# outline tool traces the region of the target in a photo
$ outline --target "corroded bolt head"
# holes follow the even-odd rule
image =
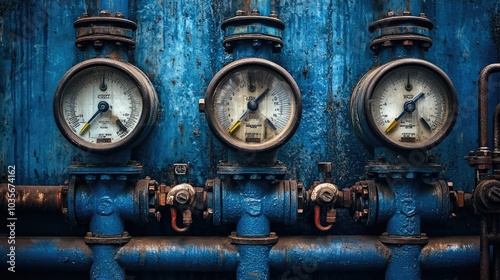
[[[182,204],[186,204],[189,200],[190,196],[188,192],[185,190],[179,190],[175,195],[175,199],[177,203]]]
[[[99,16],[102,17],[110,16],[110,13],[106,10],[102,10],[101,12],[100,10]]]
[[[327,189],[324,189],[320,191],[318,196],[323,202],[328,203],[332,201],[335,197],[333,192],[331,190]]]

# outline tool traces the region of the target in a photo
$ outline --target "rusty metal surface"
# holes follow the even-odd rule
[[[61,194],[62,196],[62,186],[28,186],[16,185],[13,189],[7,184],[0,184],[0,208],[3,212],[7,212],[9,203],[14,202],[9,200],[12,196],[12,194],[15,194],[15,211],[19,213],[61,213],[62,205]],[[10,190],[16,190],[13,192]]]
[[[479,147],[488,147],[488,79],[491,74],[495,73],[500,72],[500,64],[490,64],[481,70],[479,74],[478,81],[478,107],[479,132],[478,137]]]
[[[120,249],[117,254],[117,258],[122,266],[131,271],[235,271],[238,260],[238,253],[227,237],[134,237],[132,240]]]

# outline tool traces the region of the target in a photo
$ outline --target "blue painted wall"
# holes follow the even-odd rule
[[[334,168],[332,176],[340,188],[349,187],[364,176],[364,164],[373,157],[356,137],[350,123],[349,102],[352,89],[365,72],[378,63],[368,47],[372,37],[367,28],[380,8],[371,1],[312,1],[282,0],[273,2],[272,6],[287,26],[282,35],[285,43],[282,54],[274,54],[273,60],[289,71],[301,89],[303,97],[303,115],[301,124],[292,140],[280,149],[277,157],[289,167],[289,177],[303,182],[307,187],[318,179],[317,161],[332,161]],[[129,3],[129,18],[137,22],[137,46],[132,61],[149,76],[159,96],[161,110],[158,122],[146,140],[132,151],[132,157],[144,164],[144,175],[169,184],[172,179],[172,164],[180,162],[189,163],[191,168],[187,179],[201,187],[206,179],[214,177],[218,161],[226,159],[227,153],[208,128],[204,115],[198,112],[198,99],[204,97],[206,88],[214,74],[233,58],[222,49],[223,31],[219,28],[223,20],[232,17],[243,1],[201,0],[167,1],[136,0]],[[58,185],[68,178],[67,167],[73,160],[84,161],[93,157],[68,143],[60,133],[53,119],[52,98],[59,80],[67,70],[83,59],[84,55],[74,47],[75,32],[72,22],[86,10],[85,1],[16,1],[2,0],[0,4],[0,166],[3,174],[9,165],[16,165],[18,185]],[[425,57],[443,69],[454,83],[458,93],[460,112],[454,129],[447,139],[431,152],[444,168],[441,178],[454,181],[456,189],[470,191],[473,186],[473,171],[463,158],[469,151],[477,149],[477,75],[484,66],[499,61],[492,33],[492,18],[500,9],[498,0],[458,1],[437,0],[424,2],[421,10],[410,10],[415,16],[424,11],[436,26],[430,33],[434,43]],[[491,111],[497,102],[498,76],[492,75]]]

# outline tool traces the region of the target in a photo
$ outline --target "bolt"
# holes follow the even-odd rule
[[[331,190],[327,189],[324,189],[319,192],[319,197],[323,202],[327,203],[331,202],[334,198],[335,197]]]
[[[261,175],[257,174],[251,174],[250,176],[250,180],[256,180],[261,179]]]
[[[242,175],[233,175],[233,180],[243,180],[244,178],[244,176]]]
[[[187,190],[179,190],[175,195],[175,201],[180,204],[185,204],[189,201],[190,197],[190,196]]]
[[[426,15],[425,13],[424,13],[420,13],[420,17],[424,17],[425,19]]]
[[[148,211],[149,216],[151,217],[155,217],[156,215],[156,209],[154,208],[149,208]]]
[[[254,50],[256,50],[260,49],[261,45],[261,42],[257,40],[255,40],[252,42],[252,46]]]
[[[237,10],[236,12],[236,16],[244,16],[245,14],[246,13],[242,10]]]
[[[411,15],[410,11],[405,10],[404,12],[403,10],[403,15],[406,16],[410,16]]]
[[[404,40],[402,44],[404,45],[402,46],[412,46],[413,45],[413,41],[411,40]]]
[[[92,235],[93,237],[92,232],[87,232],[86,235],[86,237],[92,237]]]
[[[110,13],[106,10],[102,10],[99,14],[100,17],[105,17],[110,16]]]
[[[393,45],[393,43],[391,41],[387,40],[388,41],[384,41],[382,44],[382,46],[387,47],[389,47]]]
[[[387,13],[387,17],[393,17],[395,15],[393,11],[389,10]]]
[[[278,14],[274,11],[272,11],[269,16],[269,17],[274,18],[278,18]]]
[[[116,12],[115,17],[120,18],[124,18],[124,15],[120,12]]]
[[[155,186],[153,185],[149,185],[148,188],[148,192],[151,196],[152,195],[155,193]]]
[[[199,99],[198,105],[199,109],[199,111],[200,113],[204,113],[205,111],[205,99]]]
[[[161,220],[161,212],[157,211],[159,212],[156,212],[156,218],[157,222],[160,222]]]
[[[83,13],[82,16],[82,18],[86,18],[89,17],[88,13]]]
[[[260,12],[258,11],[259,10],[254,8],[251,12],[250,15],[255,16],[259,16],[260,14]]]
[[[98,40],[97,40],[95,41],[94,42],[94,47],[102,47],[103,45],[102,41]]]

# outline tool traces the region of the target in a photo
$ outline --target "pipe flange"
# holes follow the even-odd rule
[[[420,14],[420,16],[412,16],[408,14],[397,16],[392,15],[374,22],[369,25],[369,31],[375,34],[376,38],[370,43],[370,49],[376,53],[382,48],[387,47],[391,47],[397,43],[407,47],[416,46],[421,48],[426,51],[432,46],[432,41],[429,36],[429,32],[434,26],[431,20],[425,17],[425,14]]]
[[[397,35],[390,35],[382,36],[373,40],[370,44],[370,49],[375,52],[378,52],[381,48],[386,47],[392,47],[396,43],[400,43],[404,46],[409,46],[407,47],[413,46],[418,44],[422,48],[426,51],[432,46],[432,39],[428,36],[412,34],[401,34]]]
[[[223,45],[226,52],[231,53],[235,44],[236,44],[240,41],[244,41],[251,42],[254,48],[259,48],[264,44],[271,45],[273,53],[280,53],[283,46],[282,33],[285,27],[284,22],[275,17],[269,16],[269,17],[257,15],[251,15],[247,16],[241,15],[236,15],[238,16],[225,20],[220,27],[225,31],[226,35],[225,39],[223,41]]]
[[[85,14],[74,22],[74,27],[77,31],[75,43],[79,50],[84,50],[88,45],[92,45],[97,48],[103,47],[103,42],[113,42],[117,45],[124,45],[131,49],[135,48],[136,43],[133,37],[136,29],[137,29],[137,24],[130,20],[124,18],[120,13],[115,16],[111,16],[107,13],[101,13],[100,16],[94,17],[90,17]]]
[[[425,233],[423,233],[419,236],[404,236],[390,235],[386,232],[384,232],[379,238],[380,242],[385,244],[396,245],[426,245],[428,242],[429,238],[427,237]]]
[[[271,232],[268,237],[242,237],[238,236],[236,232],[230,232],[232,233],[228,236],[232,244],[245,245],[272,245],[277,243],[278,241],[278,237],[276,233],[275,232]]]
[[[84,238],[85,243],[88,244],[110,245],[120,245],[128,243],[131,239],[132,237],[127,233],[129,232],[124,232],[121,236],[111,235],[100,235],[94,236],[91,232],[87,232],[87,234]]]

